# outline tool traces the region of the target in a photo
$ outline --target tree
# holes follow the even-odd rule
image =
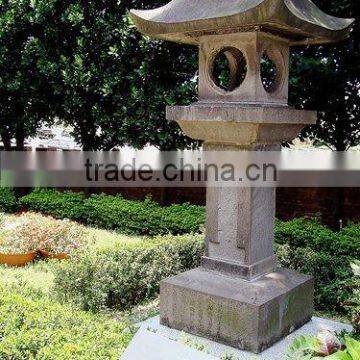
[[[313,110],[318,110],[318,121],[316,125],[308,127],[302,132],[302,137],[309,137],[319,143],[324,144],[334,150],[345,151],[360,143],[360,9],[360,4],[358,0],[338,0],[330,2],[326,0],[315,0],[316,4],[324,11],[335,16],[344,17],[354,17],[356,21],[350,38],[338,44],[333,44],[293,49],[291,60],[292,60],[290,83],[290,102],[297,107]]]
[[[150,5],[142,1],[94,0],[0,0],[0,132],[4,145],[8,150],[12,137],[17,139],[18,149],[22,149],[25,138],[34,135],[38,127],[45,123],[51,124],[57,114],[65,125],[72,125],[74,138],[83,145],[84,150],[108,149],[126,144],[140,149],[148,143],[165,150],[196,146],[197,142],[186,137],[175,123],[169,123],[165,118],[165,103],[188,103],[186,99],[193,98],[196,82],[192,81],[197,68],[196,49],[143,38],[127,18],[127,11],[132,7],[144,8]],[[160,6],[167,1],[151,2],[152,7]]]
[[[67,1],[61,0],[53,0],[59,10],[54,14],[55,18],[48,26],[48,32],[52,37],[54,51],[58,59],[61,75],[60,83],[62,96],[59,116],[65,124],[73,126],[73,135],[82,145],[84,150],[110,149],[115,146],[130,145],[136,148],[141,148],[148,144],[154,145],[164,150],[190,147],[197,143],[183,135],[176,124],[168,122],[165,118],[165,102],[173,103],[178,97],[178,92],[184,92],[192,98],[194,85],[191,80],[196,73],[196,49],[143,38],[134,27],[127,16],[127,11],[133,7],[143,8],[149,5],[142,1],[129,1],[108,0],[104,1],[84,0]],[[167,1],[151,2],[152,7],[159,6]]]
[[[6,150],[11,150],[11,139],[16,138],[16,150],[23,150],[25,139],[35,134],[38,127],[45,122],[52,123],[55,114],[56,92],[48,90],[51,85],[55,62],[51,58],[51,54],[43,41],[44,35],[42,24],[43,20],[41,12],[35,10],[31,1],[25,0],[14,1],[8,0],[0,0],[0,135]]]
[[[360,144],[360,2],[356,0],[338,0],[330,2],[326,0],[315,0],[316,4],[324,11],[335,16],[355,18],[355,22],[350,38],[338,44],[333,44],[303,48],[294,48],[292,54],[292,62],[290,82],[290,100],[296,107],[312,110],[318,110],[318,121],[316,125],[305,128],[301,135],[304,138],[309,138],[320,144],[324,144],[333,150],[345,151],[352,147]],[[344,220],[344,188],[336,188],[334,192],[335,206],[334,211],[337,222],[333,227],[338,230]]]

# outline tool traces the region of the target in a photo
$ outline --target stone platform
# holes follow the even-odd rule
[[[198,268],[167,279],[161,282],[161,300],[160,304],[161,324],[182,331],[206,337],[217,342],[255,353],[259,353],[269,347],[277,341],[308,322],[312,318],[313,300],[313,279],[309,276],[297,273],[287,269],[279,268],[270,273],[248,281],[231,273],[231,276],[204,268]]]
[[[218,360],[222,359],[241,360],[283,360],[287,352],[288,348],[297,337],[301,335],[316,335],[320,330],[325,329],[338,332],[343,330],[352,331],[352,326],[324,319],[313,317],[311,321],[259,355],[255,355],[249,352],[243,351],[202,338],[162,326],[159,321],[159,317],[154,317],[140,324],[140,328],[133,340],[121,358],[121,360]]]

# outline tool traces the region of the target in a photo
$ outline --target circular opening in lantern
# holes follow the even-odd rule
[[[269,93],[274,93],[280,88],[282,80],[283,66],[283,61],[282,54],[278,50],[270,48],[272,49],[265,50],[262,56],[260,64],[261,68],[261,79],[265,90]]]
[[[246,60],[242,52],[235,48],[231,47],[227,47],[218,52],[214,58],[211,69],[211,77],[216,86],[228,92],[233,91],[241,85],[245,79],[247,72],[247,65]]]

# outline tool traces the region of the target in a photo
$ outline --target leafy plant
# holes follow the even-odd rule
[[[21,284],[12,287],[0,285],[0,332],[1,336],[0,347],[0,359],[5,360],[39,359],[48,360],[66,360],[70,359],[83,360],[118,360],[131,339],[132,335],[129,331],[125,331],[127,322],[115,320],[101,314],[95,315],[78,310],[68,304],[63,305],[48,298],[39,293],[22,289]]]
[[[286,359],[289,360],[319,360],[323,359],[340,360],[358,360],[360,357],[360,342],[354,339],[349,336],[345,336],[343,344],[334,334],[329,331],[325,330],[319,333],[317,337],[309,336],[301,336],[295,340],[293,344],[290,347]]]
[[[13,190],[12,189],[0,187],[0,211],[2,211],[8,213],[13,213],[15,212],[19,209],[19,205]]]
[[[6,226],[4,226],[1,232],[1,251],[8,253],[15,253],[31,251],[42,249],[54,253],[64,253],[71,254],[80,247],[84,247],[91,240],[85,227],[68,220],[56,220],[50,217],[32,213],[25,213],[17,217],[12,217],[12,222],[8,221]]]
[[[82,309],[96,311],[108,307],[125,308],[151,298],[158,294],[160,281],[165,278],[198,266],[204,247],[203,237],[191,235],[178,237],[169,236],[152,239],[136,239],[128,242],[118,243],[112,247],[101,249],[90,248],[81,253],[77,253],[71,261],[59,264],[55,270],[55,287],[58,297],[62,301],[75,301]]]

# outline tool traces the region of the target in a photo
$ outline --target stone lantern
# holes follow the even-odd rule
[[[204,140],[204,150],[280,150],[280,143],[295,138],[304,126],[316,122],[316,112],[300,111],[288,107],[289,46],[317,44],[340,41],[348,37],[353,20],[334,18],[324,13],[309,0],[173,0],[169,4],[154,10],[132,10],[130,15],[140,31],[150,37],[199,46],[199,101],[191,106],[167,107],[167,119],[176,121],[189,137]],[[273,249],[273,229],[275,217],[275,188],[240,187],[236,188],[209,187],[207,194],[206,252],[200,267],[163,281],[161,285],[160,308],[161,324],[201,336],[242,349],[259,353],[311,319],[313,308],[313,278],[289,270],[278,268]],[[229,65],[227,81],[222,81],[216,68],[221,58]],[[265,80],[261,69],[264,62],[272,65],[272,78]]]

